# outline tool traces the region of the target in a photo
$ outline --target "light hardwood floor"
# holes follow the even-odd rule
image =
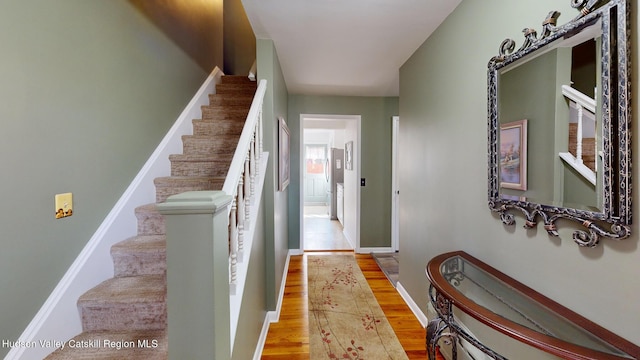
[[[261,359],[266,360],[288,359],[286,360],[309,359],[309,327],[307,311],[307,280],[306,265],[307,255],[291,256],[288,272],[282,308],[279,322],[271,324],[269,330]],[[356,260],[375,295],[381,307],[410,359],[426,359],[425,342],[425,330],[370,255],[355,254]],[[324,253],[314,252],[309,255],[325,254],[331,257],[331,253]]]
[[[328,206],[304,206],[304,251],[323,251],[346,250],[353,250],[353,246],[349,243],[343,233],[343,227],[338,220],[330,220],[328,212],[329,210]]]

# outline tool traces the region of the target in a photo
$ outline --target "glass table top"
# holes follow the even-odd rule
[[[461,256],[456,255],[443,261],[439,270],[441,275],[463,296],[477,304],[506,319],[540,333],[577,345],[624,358],[633,359],[635,358],[620,350],[566,318],[521,292],[495,276],[485,271]]]

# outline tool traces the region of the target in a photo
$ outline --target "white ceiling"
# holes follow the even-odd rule
[[[246,13],[258,39],[273,39],[288,91],[293,94],[357,96],[399,96],[399,68],[442,22],[462,0],[242,0]]]

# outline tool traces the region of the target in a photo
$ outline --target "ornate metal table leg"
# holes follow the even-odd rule
[[[452,345],[452,360],[457,360],[457,336],[454,331],[445,332],[445,329],[449,328],[448,324],[444,320],[439,317],[436,317],[428,323],[427,327],[426,342],[427,352],[429,360],[437,360],[436,356],[439,340],[443,338],[448,338],[445,342]]]
[[[429,297],[432,304],[438,315],[427,324],[426,344],[428,356],[430,360],[435,360],[438,342],[441,338],[448,338],[445,342],[452,345],[452,360],[457,360],[457,333],[449,326],[449,322],[453,320],[452,315],[452,305],[446,298],[439,294],[432,284],[429,289]],[[449,329],[449,331],[445,333],[445,329]]]
[[[438,316],[430,321],[427,326],[426,339],[426,346],[429,360],[436,360],[436,352],[437,342],[441,334],[447,326]]]

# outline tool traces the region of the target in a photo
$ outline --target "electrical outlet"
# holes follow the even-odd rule
[[[64,193],[55,195],[55,215],[56,219],[58,219],[70,216],[73,214],[73,202],[72,193]]]

